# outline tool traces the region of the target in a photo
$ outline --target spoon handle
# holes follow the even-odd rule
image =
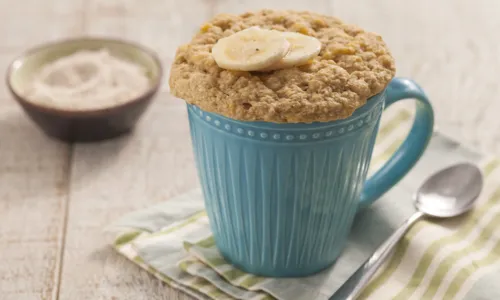
[[[380,267],[387,259],[392,251],[400,240],[414,223],[425,215],[421,212],[417,212],[409,218],[375,251],[372,256],[368,258],[363,265],[358,268],[356,272],[352,274],[350,278],[328,299],[330,300],[355,300],[359,295],[370,280]]]

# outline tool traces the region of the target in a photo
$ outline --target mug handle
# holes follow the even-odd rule
[[[366,181],[361,195],[360,204],[361,208],[365,208],[377,200],[386,192],[401,180],[420,158],[427,146],[433,134],[434,118],[434,113],[431,105],[425,93],[420,86],[410,79],[402,78],[394,78],[389,84],[386,90],[386,96],[385,109],[397,101],[413,98],[417,100],[416,107],[416,115],[411,130],[403,143],[387,162],[371,177]]]

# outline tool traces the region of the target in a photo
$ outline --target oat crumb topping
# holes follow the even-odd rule
[[[394,60],[382,38],[375,33],[367,32],[356,26],[346,24],[334,17],[308,12],[261,10],[240,15],[220,14],[201,27],[190,43],[179,47],[172,65],[170,79],[170,87],[173,95],[210,112],[217,113],[233,119],[247,121],[263,121],[281,123],[295,123],[326,122],[348,117],[358,108],[365,104],[368,98],[381,92],[395,75]],[[252,26],[283,31],[297,32],[317,38],[322,42],[322,51],[305,65],[268,72],[250,72],[226,70],[218,67],[211,54],[211,49],[218,40]]]

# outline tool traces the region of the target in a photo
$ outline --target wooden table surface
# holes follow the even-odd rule
[[[58,38],[82,35],[101,35],[126,38],[141,42],[159,52],[167,71],[162,90],[133,135],[98,144],[68,145],[47,138],[28,119],[8,94],[4,85],[0,90],[0,254],[0,300],[53,299],[75,300],[82,299],[189,299],[173,291],[113,252],[101,230],[107,224],[125,213],[165,200],[197,185],[191,151],[185,109],[182,102],[169,96],[167,83],[169,66],[177,46],[189,39],[203,21],[219,12],[239,12],[260,8],[306,9],[334,15],[382,34],[392,50],[397,62],[398,75],[414,78],[426,89],[435,106],[438,126],[443,131],[481,150],[500,153],[500,102],[498,98],[500,63],[500,40],[497,33],[500,28],[500,1],[496,0],[278,0],[0,0],[0,63],[4,70],[13,58],[28,47]]]

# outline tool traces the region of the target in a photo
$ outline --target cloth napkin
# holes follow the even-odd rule
[[[391,258],[377,274],[361,295],[360,299],[500,299],[500,206],[500,160],[482,155],[441,134],[436,132],[424,156],[415,167],[402,181],[370,208],[357,215],[345,250],[334,266],[318,274],[303,278],[264,278],[245,273],[226,262],[215,247],[204,208],[201,191],[196,189],[152,207],[126,215],[106,229],[113,234],[112,245],[118,252],[172,287],[181,290],[197,299],[239,299],[252,300],[269,299],[292,300],[328,299],[335,291],[398,226],[403,221],[415,211],[412,205],[412,194],[430,174],[442,168],[458,162],[469,161],[477,164],[482,168],[485,178],[485,186],[475,209],[464,216],[446,220],[425,220],[418,222],[398,245]],[[402,142],[411,125],[412,113],[406,106],[389,109],[383,118],[372,160],[371,172],[384,163]]]

